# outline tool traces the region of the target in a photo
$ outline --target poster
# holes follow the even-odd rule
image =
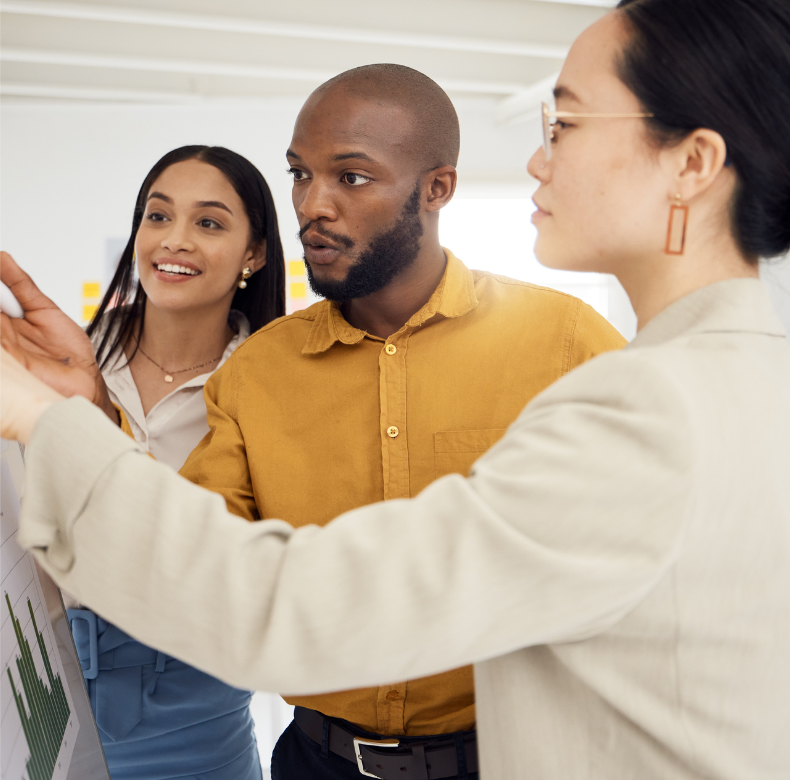
[[[59,592],[53,582],[37,567],[33,558],[16,543],[20,509],[20,493],[24,483],[24,466],[20,449],[15,443],[2,441],[0,456],[0,661],[2,665],[0,681],[0,780],[110,780]]]

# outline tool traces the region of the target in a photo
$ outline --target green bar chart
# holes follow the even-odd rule
[[[46,682],[38,676],[29,642],[23,635],[20,623],[13,609],[7,592],[5,596],[21,655],[15,659],[24,695],[18,690],[10,669],[6,669],[16,706],[31,755],[26,767],[30,780],[51,780],[69,720],[70,711],[61,677],[53,673],[43,636],[37,626],[31,600],[26,600],[37,643],[45,668]],[[30,711],[25,706],[26,699]]]
[[[1,482],[0,501],[0,655],[0,742],[0,780],[76,780],[69,770],[80,729],[51,618],[33,558],[16,543],[18,527],[19,503],[7,458],[0,459]],[[58,597],[57,610],[61,610]]]

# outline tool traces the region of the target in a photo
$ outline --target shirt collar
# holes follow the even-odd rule
[[[786,333],[772,306],[767,288],[761,280],[744,278],[721,281],[694,291],[669,306],[648,322],[626,348],[652,346],[667,342],[675,338],[705,333],[748,332],[785,338]]]
[[[436,317],[453,318],[462,316],[476,307],[478,303],[475,292],[473,273],[451,252],[444,248],[447,264],[441,280],[427,303],[411,317],[399,332],[416,329],[424,325]],[[339,303],[324,301],[317,308],[317,314],[301,354],[307,355],[325,352],[338,342],[351,345],[361,342],[369,334],[350,325],[342,315]]]

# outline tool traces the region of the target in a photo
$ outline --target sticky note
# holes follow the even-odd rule
[[[305,298],[307,294],[306,288],[306,284],[303,282],[294,282],[290,284],[290,298]]]
[[[301,260],[290,260],[288,263],[288,272],[289,276],[300,277],[305,276],[306,272],[304,262]]]
[[[83,282],[83,298],[92,299],[101,297],[100,284],[99,282]]]
[[[94,304],[84,304],[82,317],[83,321],[87,322],[91,320],[98,309],[98,305]]]

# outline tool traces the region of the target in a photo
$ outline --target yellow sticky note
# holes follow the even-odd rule
[[[94,304],[84,304],[82,317],[83,321],[87,322],[91,320],[98,309],[98,305]]]
[[[294,282],[290,284],[290,296],[292,299],[301,298],[305,298],[307,294],[306,288],[306,284],[303,282]]]
[[[301,260],[290,260],[288,264],[288,270],[289,276],[300,277],[305,276],[306,272],[304,262]]]
[[[99,298],[101,294],[100,289],[100,282],[83,282],[83,298],[91,299],[92,298]]]

